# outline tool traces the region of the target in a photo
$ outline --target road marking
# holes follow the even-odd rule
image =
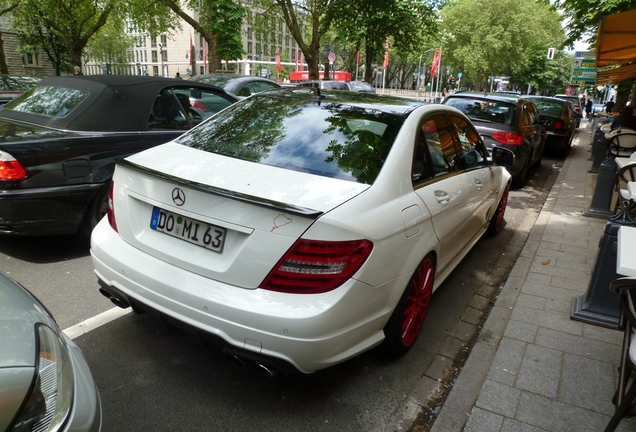
[[[118,307],[113,308],[63,330],[63,331],[69,338],[74,339],[97,328],[125,315],[131,312],[132,308],[123,309]]]

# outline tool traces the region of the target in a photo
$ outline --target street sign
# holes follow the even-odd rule
[[[583,51],[581,52],[576,52],[570,82],[571,85],[594,85],[596,81],[596,71],[597,73],[595,58],[595,51]]]

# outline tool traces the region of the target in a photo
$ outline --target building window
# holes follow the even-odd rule
[[[151,36],[150,40],[151,42],[151,48],[156,48],[157,46],[157,40],[156,36]]]
[[[252,54],[253,52],[253,46],[251,41],[249,42],[247,42],[247,52],[248,54]]]
[[[165,49],[167,46],[167,36],[164,34],[163,33],[160,37],[161,43]]]
[[[157,63],[158,61],[158,57],[157,52],[156,50],[152,50],[151,53],[151,60],[153,63]]]
[[[153,75],[155,76],[159,76],[159,67],[155,65],[154,67],[153,65]]]
[[[247,29],[247,38],[248,40],[252,40],[253,38],[252,33],[252,29],[253,28],[249,27]]]
[[[29,52],[25,54],[24,53],[23,59],[25,60],[23,60],[26,66],[39,66],[39,61],[38,54],[34,52]]]

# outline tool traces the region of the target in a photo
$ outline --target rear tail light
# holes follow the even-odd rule
[[[108,196],[107,209],[107,215],[108,221],[112,229],[116,232],[118,232],[116,220],[115,218],[114,207],[113,193],[114,189],[114,181],[111,181],[111,184]]]
[[[18,161],[12,156],[10,154],[0,150],[0,180],[19,180],[23,179],[27,177],[26,171]]]
[[[310,294],[323,293],[337,288],[353,276],[368,258],[373,248],[373,242],[366,240],[333,242],[299,239],[276,265],[261,284],[260,288],[275,291],[299,294]]]
[[[191,103],[192,107],[198,109],[202,111],[207,112],[207,108],[205,106],[201,101],[195,100],[196,101],[191,101]]]
[[[503,144],[512,145],[522,145],[524,141],[524,137],[518,133],[510,132],[495,132],[492,136],[493,139]]]
[[[558,119],[554,121],[554,129],[557,130],[562,130],[565,128],[565,124],[562,120]]]

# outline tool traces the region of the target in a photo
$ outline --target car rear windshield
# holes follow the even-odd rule
[[[2,107],[5,110],[10,110],[45,116],[55,118],[62,118],[66,116],[82,102],[90,94],[82,90],[56,86],[40,86],[32,89]]]
[[[532,100],[536,106],[540,114],[553,117],[561,117],[563,110],[563,104],[568,102],[563,102],[546,99],[537,99],[533,98]]]
[[[230,107],[204,123],[181,136],[177,141],[184,145],[231,157],[267,165],[334,178],[368,184],[373,184],[405,118],[396,114],[389,114],[373,109],[341,103],[332,103],[322,100],[283,96],[269,97],[253,96]]]
[[[503,124],[509,126],[514,126],[516,121],[516,106],[512,104],[500,101],[476,98],[460,97],[451,97],[443,103],[458,109],[464,113],[470,118],[474,120],[489,121],[489,122]]]

